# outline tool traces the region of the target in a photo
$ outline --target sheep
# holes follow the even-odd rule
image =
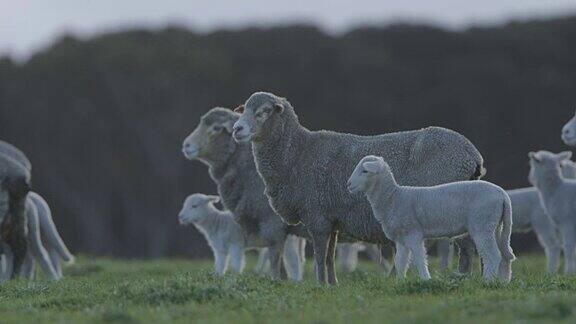
[[[267,196],[274,210],[289,224],[303,223],[312,237],[317,267],[317,280],[322,284],[338,284],[334,268],[334,256],[338,232],[366,242],[384,243],[385,239],[381,228],[373,216],[370,206],[360,195],[350,197],[345,188],[346,179],[358,160],[369,153],[383,155],[390,161],[402,184],[432,185],[460,180],[477,179],[483,175],[483,159],[475,147],[462,135],[443,128],[431,127],[420,130],[373,136],[362,136],[325,131],[311,131],[301,126],[291,104],[285,99],[270,93],[256,92],[237,111],[243,113],[234,126],[234,137],[239,143],[251,142],[257,169],[264,182]],[[473,250],[469,241],[463,241],[468,243],[461,252],[461,269],[466,268],[468,256]]]
[[[271,263],[271,273],[273,278],[280,278],[282,252],[288,234],[297,234],[301,236],[303,231],[301,227],[287,226],[274,212],[270,206],[264,194],[264,185],[257,172],[250,144],[237,144],[232,137],[232,126],[240,117],[230,109],[217,107],[208,111],[202,118],[195,130],[185,139],[182,149],[185,157],[190,160],[197,160],[209,166],[209,174],[216,185],[219,194],[225,207],[230,210],[239,224],[249,235],[258,237],[265,243]],[[289,279],[299,281],[302,277],[302,266],[298,264],[291,264],[287,267]],[[299,258],[290,258],[292,262]]]
[[[561,238],[565,260],[565,265],[564,270],[565,274],[572,274],[576,273],[576,218],[573,217],[576,210],[576,203],[573,198],[576,193],[576,180],[563,178],[561,171],[561,166],[564,161],[568,161],[572,156],[572,152],[563,152],[556,154],[547,151],[529,152],[530,166],[531,166],[529,179],[538,190],[542,205],[556,226]]]
[[[572,147],[576,147],[576,115],[572,118],[563,126],[562,131],[561,138],[565,144]]]
[[[9,278],[13,278],[19,274],[27,253],[27,235],[26,212],[26,200],[31,187],[30,183],[31,179],[30,171],[16,160],[11,157],[4,154],[0,153],[0,238],[3,243],[3,250],[12,255],[14,259],[13,267],[8,275]]]
[[[512,208],[510,198],[503,189],[491,183],[483,181],[463,181],[428,187],[399,186],[389,165],[382,157],[368,155],[360,160],[347,182],[347,187],[351,194],[365,193],[372,208],[375,218],[379,221],[386,236],[396,244],[395,265],[398,277],[405,277],[411,253],[421,279],[427,280],[431,279],[428,269],[424,239],[449,238],[457,237],[468,233],[474,242],[483,262],[483,276],[485,280],[491,281],[497,278],[504,282],[511,281],[511,263],[515,258],[510,243],[512,227]]]
[[[215,262],[215,272],[219,275],[224,275],[227,270],[229,259],[232,272],[238,274],[243,272],[245,265],[245,250],[251,248],[263,248],[262,242],[259,237],[251,236],[245,232],[241,226],[235,221],[233,214],[229,211],[222,211],[217,209],[213,204],[221,201],[219,196],[196,193],[186,198],[182,209],[179,215],[179,221],[181,225],[186,225],[193,224],[205,237],[213,251]],[[296,260],[292,260],[292,264],[298,263],[300,257],[298,251],[290,251],[290,246],[285,250],[291,252],[290,256],[295,256]]]
[[[559,240],[557,230],[554,223],[541,204],[538,190],[534,187],[526,187],[507,191],[512,203],[513,215],[513,225],[512,229],[513,233],[524,233],[533,230],[535,233],[540,244],[544,249],[547,260],[546,272],[553,273],[557,271],[561,250],[561,244]],[[576,179],[576,163],[566,160],[560,163],[562,177],[568,179]],[[440,263],[447,263],[452,258],[443,249],[439,249]]]

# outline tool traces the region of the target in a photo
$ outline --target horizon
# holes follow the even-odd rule
[[[34,0],[0,4],[0,37],[0,55],[21,62],[28,60],[32,55],[49,47],[63,37],[68,36],[84,40],[110,33],[134,30],[158,31],[171,27],[181,27],[200,34],[207,34],[223,30],[237,31],[252,28],[269,28],[302,24],[314,26],[329,34],[339,35],[360,27],[385,27],[397,24],[424,25],[451,31],[464,31],[470,28],[486,28],[505,25],[511,22],[518,22],[562,18],[576,14],[576,4],[572,1],[561,0],[549,1],[524,1],[520,4],[514,0],[491,0],[480,4],[455,2],[451,0],[442,0],[431,4],[424,0],[409,0],[402,3],[392,3],[373,0],[358,0],[352,7],[344,0],[332,1],[329,6],[324,0],[300,1],[289,4],[271,4],[262,0],[256,0],[249,3],[228,3],[222,0],[199,0],[192,4],[179,0],[168,0],[161,4],[135,4],[135,0],[128,0],[119,5],[109,0],[105,0],[95,3],[89,0],[80,1],[62,0],[59,5],[45,8]],[[110,13],[110,7],[114,7],[115,11]]]

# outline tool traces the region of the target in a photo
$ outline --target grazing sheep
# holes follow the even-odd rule
[[[462,180],[478,179],[483,173],[483,159],[474,146],[462,135],[444,128],[432,127],[420,130],[373,136],[362,136],[325,131],[311,131],[301,126],[292,106],[287,100],[269,93],[259,92],[252,95],[243,107],[239,107],[238,112],[245,111],[234,125],[234,137],[239,143],[251,141],[257,169],[263,180],[271,206],[289,224],[303,223],[312,236],[317,268],[317,278],[320,283],[337,284],[334,268],[335,250],[338,232],[359,240],[374,243],[385,243],[381,227],[374,218],[369,204],[360,195],[352,196],[346,191],[345,182],[358,160],[368,154],[384,155],[397,173],[401,183],[409,185],[431,185]],[[467,260],[471,252],[467,244],[463,260]],[[462,261],[461,265],[470,264]]]
[[[385,235],[396,244],[395,266],[399,277],[405,276],[411,253],[421,279],[430,280],[424,239],[451,238],[469,233],[483,261],[483,277],[489,281],[499,277],[503,282],[511,281],[511,262],[515,258],[510,245],[510,239],[512,228],[512,209],[510,199],[504,190],[493,184],[483,181],[469,181],[452,183],[428,187],[411,187],[398,185],[389,165],[380,157],[370,155],[363,158],[356,167],[347,183],[349,191],[353,194],[361,192],[365,193],[376,217],[381,224]]]
[[[530,181],[535,185],[538,190],[541,202],[544,208],[556,226],[562,241],[565,260],[565,274],[576,274],[576,217],[573,216],[576,212],[576,202],[573,197],[576,197],[576,181],[571,179],[564,179],[561,173],[561,166],[563,162],[568,160],[572,157],[572,152],[564,152],[557,154],[546,151],[541,151],[537,152],[530,152],[529,155],[531,168],[530,173]]]
[[[186,139],[183,144],[183,152],[186,158],[203,162],[209,167],[210,176],[217,186],[218,192],[225,207],[232,212],[236,220],[248,235],[258,237],[263,241],[271,261],[271,273],[274,278],[280,277],[282,251],[288,234],[299,234],[303,229],[284,224],[271,208],[264,194],[264,185],[257,172],[252,153],[251,145],[247,143],[236,143],[232,137],[232,126],[238,120],[239,116],[231,110],[223,108],[213,108],[204,115],[196,128]],[[300,281],[302,265],[298,264],[291,264],[287,267],[289,279]],[[290,261],[297,261],[299,258],[290,258]]]
[[[185,225],[192,224],[204,235],[213,251],[215,260],[215,272],[219,275],[224,275],[228,267],[229,257],[231,269],[234,273],[242,273],[245,265],[245,250],[251,248],[260,248],[264,247],[263,243],[260,238],[248,235],[237,222],[231,212],[218,210],[213,204],[220,201],[220,197],[216,196],[206,195],[197,193],[189,196],[185,201],[179,216],[180,225]],[[287,258],[286,263],[298,264],[300,256],[298,250],[293,251],[289,248],[293,247],[295,250],[298,246],[288,245],[285,252],[287,257],[294,256],[297,260],[291,260]],[[270,258],[269,251],[266,259]]]
[[[564,143],[569,146],[574,147],[576,147],[576,115],[572,118],[563,126],[562,131],[561,137]]]

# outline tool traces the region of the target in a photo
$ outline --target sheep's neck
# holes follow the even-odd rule
[[[236,165],[236,161],[240,158],[240,154],[237,154],[245,145],[235,143],[231,137],[230,142],[226,149],[218,152],[212,157],[206,158],[206,163],[209,167],[210,174],[215,181],[220,182],[224,177],[227,173],[230,167]]]
[[[299,152],[303,152],[302,145],[305,145],[305,133],[309,131],[299,124],[295,113],[291,110],[286,109],[283,114],[282,118],[277,121],[277,125],[268,133],[253,141],[253,151],[258,171],[261,175],[265,183],[268,190],[274,190],[284,182],[292,176],[289,173],[297,163]]]
[[[543,175],[537,182],[537,186],[544,200],[546,200],[552,196],[553,196],[557,189],[562,185],[564,181],[560,173],[560,169],[555,169],[551,170],[547,170]]]
[[[203,230],[209,235],[213,235],[219,231],[219,230],[226,221],[227,215],[215,209],[200,220],[194,223]]]
[[[395,200],[400,188],[398,184],[392,179],[392,181],[386,180],[382,177],[377,179],[371,188],[366,192],[368,200],[372,206],[374,214],[378,216],[384,227],[389,223],[393,213],[392,209],[394,201]]]

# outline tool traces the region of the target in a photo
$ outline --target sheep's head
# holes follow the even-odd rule
[[[220,201],[220,196],[208,195],[197,193],[193,194],[186,198],[182,209],[179,215],[179,223],[182,225],[189,225],[190,223],[194,223],[199,222],[206,218],[215,208],[213,204]]]
[[[569,161],[572,156],[572,152],[567,151],[556,154],[546,151],[539,151],[537,152],[531,152],[527,155],[529,155],[531,170],[530,168],[529,180],[533,185],[537,185],[540,180],[544,178],[553,173],[560,174],[561,170],[561,166],[565,161]]]
[[[573,117],[573,118],[568,121],[562,129],[562,132],[561,137],[565,144],[569,146],[576,147],[576,116]]]
[[[231,137],[234,123],[238,120],[239,115],[228,109],[216,107],[212,109],[205,114],[196,128],[184,141],[182,151],[186,158],[191,159],[201,159],[212,154],[217,155],[221,152],[212,152],[228,145],[233,141]]]
[[[392,179],[392,174],[389,166],[381,157],[370,155],[361,159],[361,161],[356,166],[347,183],[347,187],[350,193],[354,194],[355,193],[368,191],[373,187],[377,180],[383,177],[387,179]]]
[[[285,100],[270,93],[258,92],[252,95],[247,101],[244,106],[239,107],[235,111],[242,114],[239,120],[234,125],[234,132],[233,134],[236,141],[241,142],[245,142],[253,140],[262,136],[264,131],[273,127],[274,122],[284,111]]]
[[[560,165],[562,174],[563,177],[567,179],[576,179],[576,163],[570,160],[563,160]]]

